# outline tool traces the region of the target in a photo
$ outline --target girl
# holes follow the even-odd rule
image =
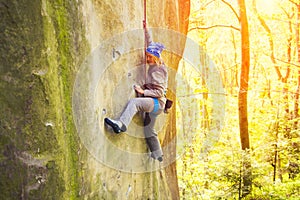
[[[161,53],[164,48],[162,44],[158,43],[150,42],[146,50],[146,61],[149,67],[147,74],[146,83],[141,87],[137,85],[134,86],[135,91],[142,97],[133,98],[128,102],[126,107],[122,113],[119,119],[115,120],[108,118],[103,119],[107,125],[112,127],[115,133],[125,132],[132,119],[135,114],[139,111],[145,112],[144,127],[144,132],[146,141],[149,148],[151,152],[151,157],[160,161],[160,163],[163,159],[163,153],[158,139],[157,134],[154,129],[155,122],[158,115],[162,113],[165,109],[166,99],[165,95],[167,86],[168,78],[167,68],[161,58]]]

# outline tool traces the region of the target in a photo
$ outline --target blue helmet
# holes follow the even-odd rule
[[[161,53],[165,47],[163,44],[159,43],[151,42],[148,47],[147,46],[146,52],[159,58],[160,58]]]

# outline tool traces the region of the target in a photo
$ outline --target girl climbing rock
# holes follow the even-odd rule
[[[154,129],[155,122],[158,115],[162,113],[165,109],[166,99],[165,95],[167,86],[168,78],[167,68],[161,58],[161,53],[164,48],[163,44],[151,42],[149,34],[146,30],[146,39],[147,43],[146,54],[146,61],[149,66],[146,78],[146,83],[142,86],[135,85],[134,88],[135,90],[141,97],[134,98],[129,101],[126,106],[119,119],[114,120],[109,118],[104,119],[105,123],[113,129],[116,134],[126,131],[133,117],[136,113],[140,111],[145,112],[144,123],[144,132],[146,141],[149,148],[151,152],[151,157],[160,161],[160,163],[163,159],[163,153],[158,139],[157,134]]]

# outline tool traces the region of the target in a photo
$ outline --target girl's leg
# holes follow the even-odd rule
[[[149,112],[150,112],[153,110],[154,106],[154,102],[152,98],[133,98],[128,102],[126,107],[122,113],[119,119],[120,120],[115,120],[108,118],[106,118],[104,119],[105,123],[112,127],[115,133],[125,132],[133,117],[138,111]]]
[[[151,152],[151,157],[155,158],[153,159],[159,159],[157,160],[162,161],[163,152],[162,151],[160,143],[158,139],[157,134],[154,128],[155,122],[158,115],[159,114],[147,113],[146,112],[144,123],[144,132],[146,141],[149,148]]]
[[[150,112],[152,111],[154,107],[154,103],[152,98],[133,98],[128,102],[126,107],[122,113],[119,119],[126,127],[128,127],[134,115],[139,111],[146,112]]]

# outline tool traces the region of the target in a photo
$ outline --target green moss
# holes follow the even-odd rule
[[[0,102],[1,106],[0,119],[0,167],[1,171],[0,180],[0,199],[11,199],[27,197],[31,199],[78,199],[81,170],[78,160],[79,140],[73,122],[71,104],[72,87],[76,71],[76,66],[83,58],[88,49],[84,40],[78,42],[78,38],[84,38],[84,33],[81,28],[81,21],[78,9],[78,4],[75,0],[65,1],[60,0],[44,1],[35,0],[30,2],[23,0],[7,0],[2,2],[0,11],[1,17],[0,30],[4,32],[0,36],[0,60],[2,64],[0,68]],[[40,174],[48,178],[38,185],[36,177]],[[27,152],[30,157],[20,158],[23,152]],[[39,163],[42,158],[47,158],[45,163]]]
[[[28,173],[27,171],[21,163],[14,159],[11,159],[13,156],[14,147],[10,146],[5,151],[6,158],[7,157],[11,157],[1,161],[0,170],[1,170],[0,177],[0,189],[1,187],[0,199],[7,199],[5,200],[15,199],[15,197],[21,197],[22,195],[22,191],[21,189],[26,182],[26,177]]]
[[[40,8],[40,4],[34,0],[31,5],[23,1],[4,1],[1,5],[1,30],[4,34],[0,34],[0,61],[1,65],[0,70],[0,124],[1,158],[0,163],[1,172],[0,183],[0,199],[14,199],[26,195],[25,189],[27,184],[31,182],[31,177],[30,172],[26,164],[17,157],[20,153],[28,150],[32,146],[28,143],[33,143],[37,140],[33,133],[39,133],[36,127],[39,127],[38,122],[33,126],[36,116],[39,120],[39,114],[32,112],[33,100],[33,93],[36,81],[30,72],[37,66],[39,59],[39,52],[42,48],[40,44],[43,40],[42,34],[42,24],[38,17]],[[27,131],[32,127],[31,134]]]
[[[63,129],[57,134],[61,134],[58,137],[63,141],[61,145],[63,153],[68,156],[64,160],[64,166],[63,168],[66,175],[65,179],[67,180],[65,198],[74,199],[78,198],[79,192],[79,168],[78,155],[77,153],[79,148],[78,143],[79,139],[73,122],[72,113],[72,89],[75,76],[76,63],[80,62],[75,58],[79,55],[75,55],[79,53],[74,50],[81,48],[75,46],[76,42],[74,40],[76,33],[73,33],[78,29],[79,24],[75,16],[77,12],[75,5],[77,3],[70,1],[55,1],[50,4],[48,8],[52,18],[51,18],[54,27],[57,40],[57,49],[58,71],[59,75],[58,84],[60,100],[58,100],[63,106],[63,110],[61,110],[63,117],[60,122],[58,122]]]

